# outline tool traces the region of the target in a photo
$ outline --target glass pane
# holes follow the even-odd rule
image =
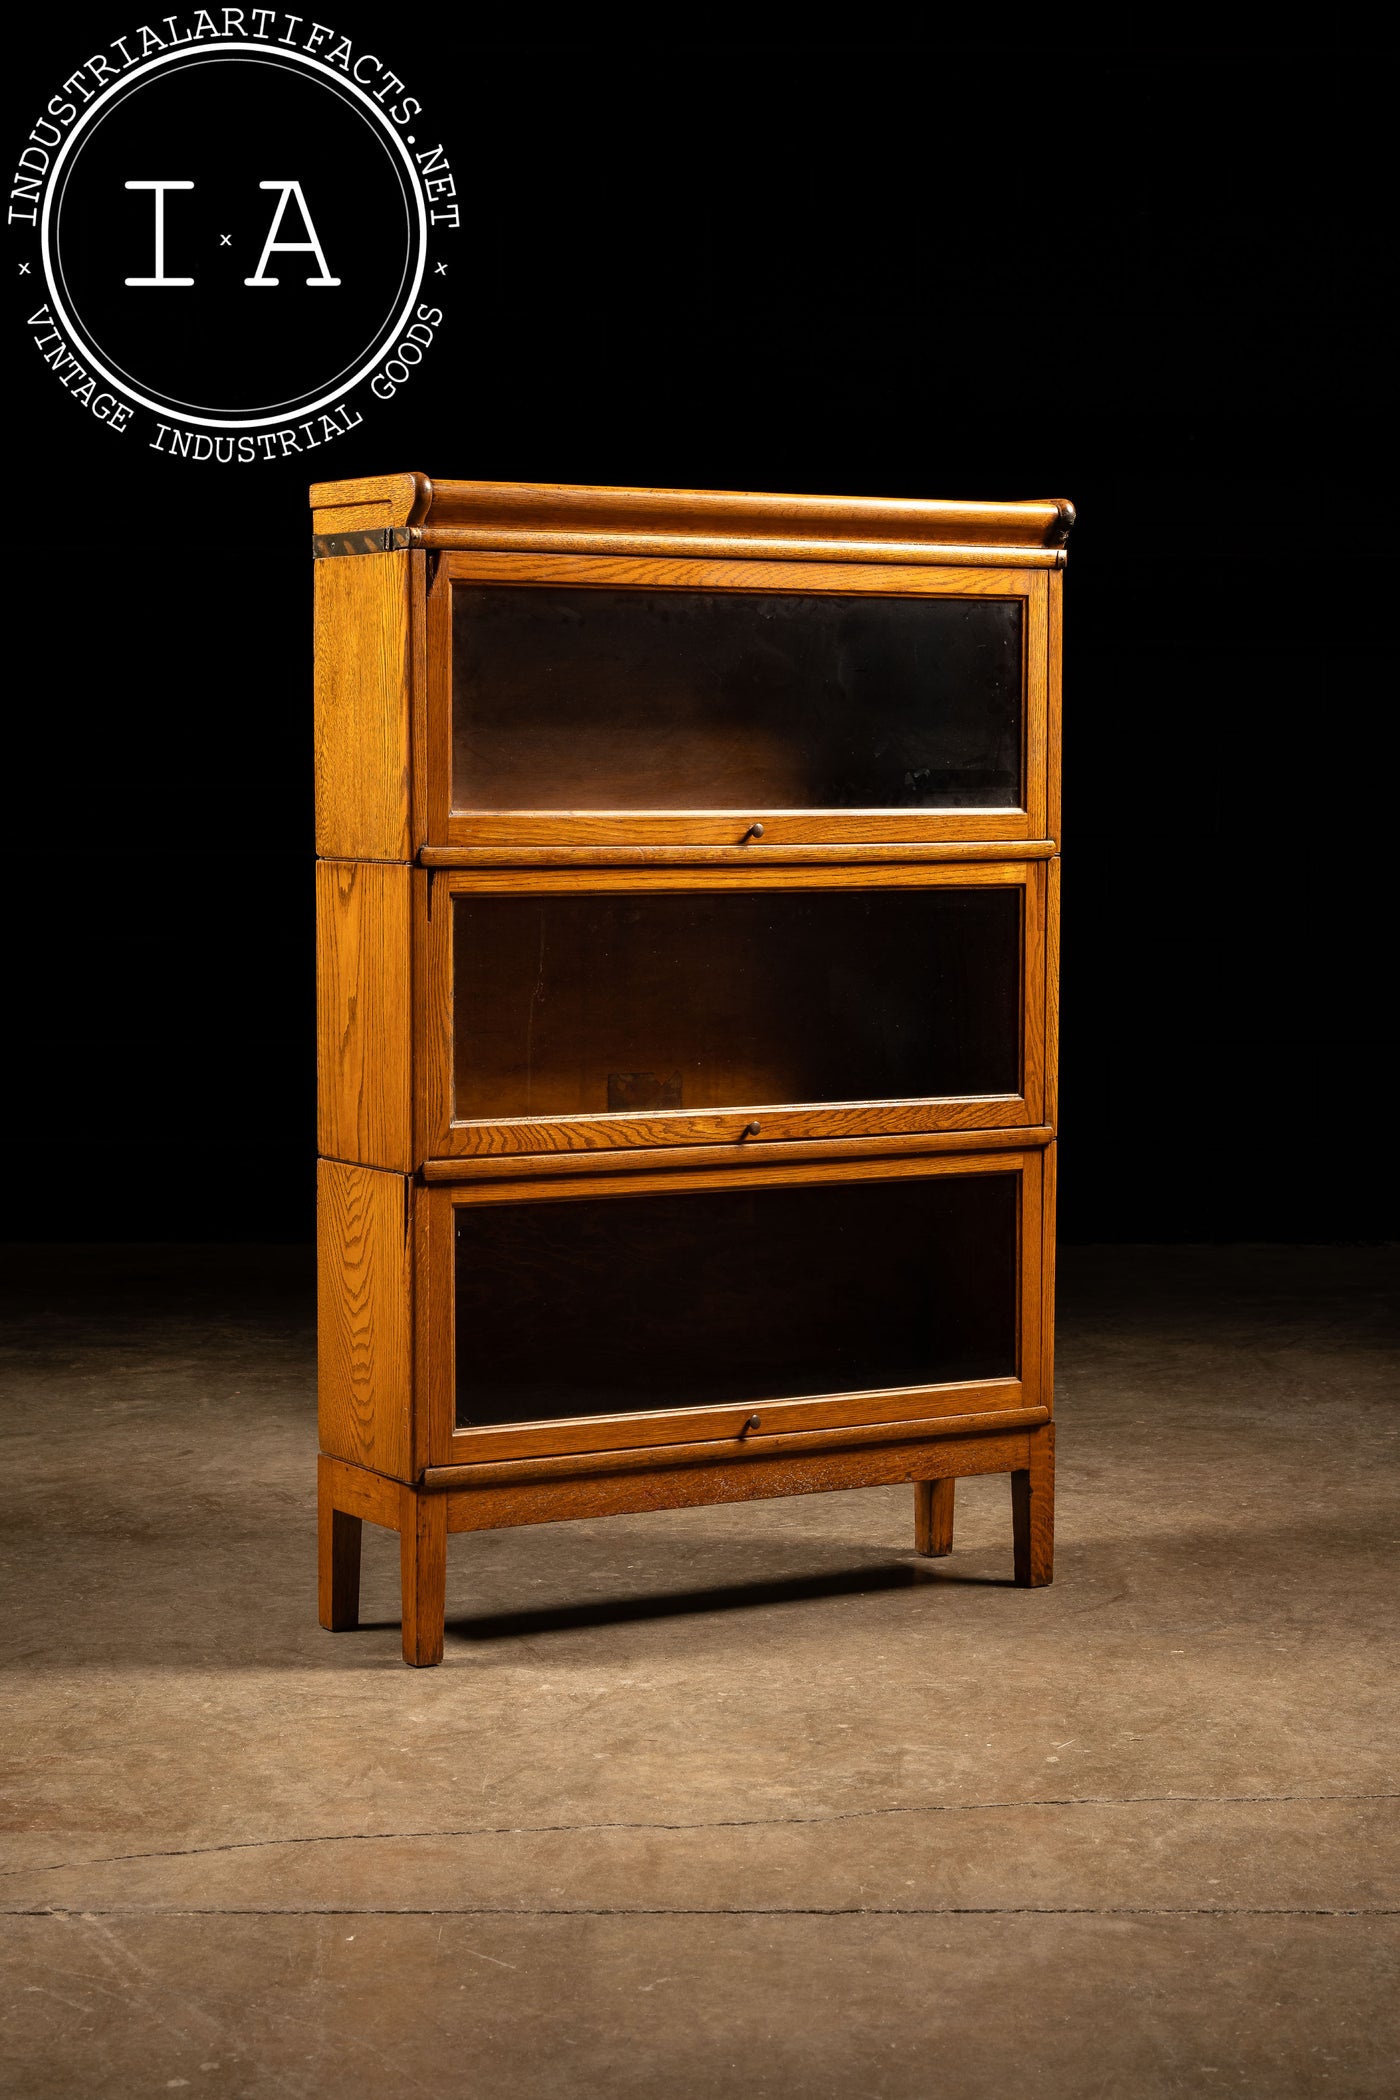
[[[458,585],[454,597],[454,804],[462,810],[1012,808],[1021,806],[1022,601]]]
[[[471,896],[454,898],[456,1113],[462,1119],[916,1098],[1019,1091],[1021,889],[1009,888]]]
[[[1017,1176],[973,1173],[955,1176],[622,1198],[471,1206],[456,1211],[457,1421],[466,1426],[800,1396],[1016,1374]]]

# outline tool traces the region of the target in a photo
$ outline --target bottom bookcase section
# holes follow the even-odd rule
[[[419,1377],[431,1465],[774,1435],[899,1420],[954,1423],[1049,1405],[1050,1151],[1026,1150],[789,1165],[438,1185],[416,1193],[427,1211],[419,1286]]]
[[[1013,1431],[929,1434],[930,1424],[810,1432],[746,1441],[741,1450],[709,1443],[430,1469],[421,1485],[408,1485],[323,1454],[318,1463],[319,1616],[326,1629],[343,1632],[358,1626],[362,1524],[366,1520],[399,1532],[403,1654],[411,1665],[436,1664],[444,1653],[447,1546],[449,1533],[909,1483],[914,1485],[913,1551],[933,1558],[953,1551],[955,1482],[959,1477],[1000,1472],[1010,1474],[1013,1579],[1019,1587],[1043,1587],[1053,1578],[1054,1426],[1040,1418]]]

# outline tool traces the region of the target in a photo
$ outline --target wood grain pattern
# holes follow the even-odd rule
[[[852,583],[848,588],[896,588],[899,575],[936,569],[947,576],[962,573],[1001,578],[1003,592],[1031,574],[1061,567],[1063,551],[975,542],[803,538],[759,533],[728,535],[704,531],[642,533],[480,528],[430,525],[412,528],[413,543],[490,574],[510,562],[536,564],[543,572],[560,563],[592,562],[600,573],[609,566],[620,575],[642,563],[671,570],[678,588],[693,587],[690,570],[744,564],[806,568],[826,567],[883,575],[884,585]]]
[[[456,1220],[451,1188],[424,1186],[420,1205],[424,1227],[415,1301],[418,1312],[418,1350],[415,1367],[420,1417],[425,1418],[426,1462],[429,1467],[451,1461],[456,1423]]]
[[[1014,1580],[1019,1587],[1038,1587],[1050,1584],[1053,1578],[1054,1514],[1054,1428],[1053,1423],[1032,1433],[1027,1439],[1028,1453],[1026,1463],[1012,1468]]]
[[[357,1624],[360,1527],[365,1519],[398,1531],[400,1539],[403,1656],[411,1666],[433,1666],[443,1655],[447,1533],[745,1500],[915,1482],[919,1552],[951,1551],[954,1479],[1004,1471],[1012,1474],[1014,1562],[1017,1582],[1038,1587],[1051,1579],[1053,1543],[1053,1430],[1047,1427],[1009,1434],[981,1423],[974,1434],[775,1452],[693,1456],[690,1464],[675,1464],[673,1454],[641,1452],[619,1454],[629,1462],[563,1472],[549,1465],[453,1469],[418,1489],[323,1455],[317,1474],[321,1522],[321,1623],[340,1630]],[[454,1475],[463,1469],[473,1477],[463,1487]]]
[[[700,846],[688,844],[621,845],[613,844],[470,846],[423,845],[416,856],[421,866],[435,868],[509,867],[518,869],[650,866],[727,867],[740,871],[746,865],[870,865],[878,868],[909,861],[924,866],[1007,860],[1009,847],[1005,839],[931,840],[915,844],[884,842],[775,844],[766,837],[743,845]],[[1057,850],[1050,840],[1016,840],[1014,847],[1015,862],[1049,859]]]
[[[324,1156],[405,1173],[413,1169],[411,868],[405,864],[320,860],[316,868],[317,957],[318,1144]]]
[[[588,1155],[589,1170],[600,1174],[641,1172],[677,1165],[700,1167],[847,1158],[916,1156],[943,1151],[1002,1150],[1013,1133],[998,1127],[839,1138],[767,1140],[763,1135],[720,1144],[644,1149],[620,1148]],[[425,1184],[470,1179],[528,1179],[576,1173],[583,1162],[571,1152],[524,1153],[427,1159],[420,1171]],[[1043,1146],[1054,1140],[1053,1128],[1044,1125],[1015,1128],[1014,1141],[1018,1149]]]
[[[1019,1294],[1017,1351],[1016,1364],[1023,1386],[1023,1404],[1042,1406],[1045,1398],[1042,1388],[1043,1317],[1044,1313],[1041,1272],[1044,1232],[1045,1151],[1039,1151],[1025,1158],[1021,1179],[1018,1270]]]
[[[1047,864],[1046,918],[1045,1015],[1045,1083],[1042,1112],[1045,1122],[1053,1128],[1057,1124],[1058,1098],[1060,1007],[1060,900],[1061,864],[1058,855]]]
[[[428,1238],[421,1283],[427,1341],[419,1360],[428,1419],[427,1441],[431,1467],[537,1456],[734,1438],[741,1419],[758,1407],[766,1434],[793,1434],[856,1426],[1042,1406],[1041,1150],[936,1155],[731,1167],[690,1174],[676,1165],[646,1176],[579,1175],[500,1184],[439,1183],[422,1191]],[[643,1192],[676,1193],[688,1188],[787,1186],[796,1182],[1012,1170],[1019,1174],[1021,1203],[1018,1320],[1019,1377],[768,1401],[756,1393],[743,1407],[673,1408],[519,1425],[457,1429],[455,1415],[454,1211],[484,1195],[509,1200],[553,1199],[561,1189],[578,1199],[629,1193],[639,1181]]]
[[[419,1121],[415,1154],[432,1161],[486,1156],[725,1144],[745,1137],[789,1140],[940,1131],[1013,1130],[1042,1123],[1045,1076],[1045,864],[1000,861],[970,864],[936,862],[788,868],[747,864],[738,868],[676,866],[624,868],[441,869],[432,876],[432,912],[422,907],[419,944]],[[456,1081],[453,898],[483,894],[523,895],[786,892],[799,888],[813,891],[1021,889],[1023,896],[1020,1063],[1023,1092],[821,1104],[746,1097],[721,1108],[621,1111],[605,1114],[517,1117],[459,1116]]]
[[[955,1479],[950,1476],[942,1479],[916,1481],[914,1487],[915,1511],[915,1551],[925,1557],[942,1557],[951,1554],[953,1543],[955,1497]]]
[[[1062,762],[1063,576],[1056,571],[1046,575],[1047,611],[1047,731],[1045,833],[1058,846],[1062,843],[1061,803]]]
[[[322,518],[344,507],[370,507],[383,512],[382,524],[406,526],[426,518],[433,502],[433,484],[421,473],[406,472],[392,475],[354,478],[312,485],[309,491],[309,502],[315,514],[313,529],[318,534],[335,530],[335,526],[322,523]]]
[[[400,1532],[402,1619],[402,1650],[405,1663],[418,1667],[440,1664],[443,1656],[446,1576],[447,1502],[444,1496],[409,1492],[405,1497]]]
[[[361,1523],[368,1520],[400,1532],[405,1660],[428,1665],[442,1657],[447,1531],[913,1481],[918,1552],[950,1551],[957,1476],[1010,1472],[1016,1582],[1039,1587],[1053,1574],[1053,1344],[1058,1018],[1062,560],[1073,508],[1062,501],[1001,505],[447,482],[404,473],[317,485],[311,497],[318,533],[404,526],[411,551],[318,561],[316,677],[319,1127],[318,1240],[321,1437],[318,1580],[323,1624],[356,1624]],[[452,593],[455,583],[1020,599],[1025,607],[1023,806],[1019,809],[452,809]],[[728,1106],[729,1075],[685,1109],[629,1110],[514,1116],[515,1096],[477,1085],[482,1118],[453,1125],[451,946],[452,896],[1007,885],[1025,886],[1021,1094]],[[1016,1377],[456,1430],[453,1218],[462,1207],[1008,1171],[1020,1182]],[[777,1092],[779,1055],[761,1042],[742,1052]]]
[[[704,1114],[670,1110],[588,1117],[451,1123],[430,1132],[430,1142],[439,1158],[467,1158],[566,1153],[577,1158],[608,1149],[679,1147],[688,1155],[694,1148],[741,1147],[746,1159],[756,1147],[754,1139],[788,1140],[845,1138],[866,1134],[997,1132],[1019,1134],[1036,1121],[1035,1106],[1016,1094],[930,1099],[915,1102],[852,1102],[836,1107],[776,1106],[759,1102]]]
[[[632,1448],[669,1453],[677,1464],[707,1443],[728,1452],[740,1441],[749,1449],[768,1448],[768,1438],[797,1439],[792,1448],[819,1448],[823,1439],[843,1444],[887,1440],[893,1425],[920,1425],[924,1434],[957,1434],[995,1418],[1006,1427],[1036,1426],[1047,1412],[1029,1398],[1025,1382],[1015,1377],[770,1400],[758,1393],[740,1404],[686,1407],[452,1430],[441,1463],[428,1466],[423,1478],[435,1478],[442,1468],[556,1459],[578,1468],[598,1453],[610,1455]],[[762,1430],[745,1432],[743,1425],[757,1411]]]
[[[866,561],[846,561],[822,548],[815,559],[756,559],[740,553],[726,557],[592,556],[580,553],[447,552],[440,558],[440,573],[448,583],[486,582],[500,584],[690,591],[694,590],[869,595],[1030,598],[1037,587],[1032,575],[993,565],[981,570],[926,562],[913,567],[902,563],[887,570]]]
[[[633,867],[596,865],[542,866],[537,864],[479,865],[439,869],[434,887],[447,895],[641,892],[818,889],[965,888],[1020,886],[1032,879],[1040,863],[1009,857],[1005,845],[997,859],[954,863],[931,856],[912,861],[866,860],[850,865],[821,862],[787,865],[753,859],[739,867],[692,863],[689,857]]]
[[[1043,573],[1030,578],[1031,586],[1025,610],[1025,655],[1023,789],[1028,835],[1046,836],[1048,742],[1047,579]]]
[[[448,1531],[494,1528],[668,1508],[734,1502],[904,1482],[925,1478],[1009,1471],[1029,1465],[1029,1435],[1007,1435],[883,1445],[874,1448],[680,1466],[660,1465],[645,1471],[448,1492]]]
[[[1056,1260],[1057,1143],[1051,1142],[1042,1155],[1042,1229],[1037,1270],[1041,1304],[1039,1377],[1036,1395],[1042,1403],[1053,1410]]]
[[[647,1471],[659,1464],[676,1466],[870,1448],[878,1445],[977,1434],[1002,1434],[1036,1428],[1047,1421],[1046,1409],[1011,1404],[1018,1390],[1016,1380],[989,1381],[979,1390],[969,1385],[922,1389],[904,1396],[892,1391],[847,1396],[832,1409],[845,1417],[821,1428],[810,1425],[819,1402],[760,1402],[760,1428],[745,1427],[754,1419],[747,1406],[688,1410],[695,1426],[686,1442],[682,1415],[614,1417],[612,1423],[622,1439],[613,1447],[561,1451],[554,1436],[540,1436],[540,1452],[493,1460],[488,1455],[425,1471],[421,1485],[428,1488],[524,1485],[539,1480]],[[650,1422],[671,1422],[678,1432],[663,1442],[644,1440]],[[457,1441],[464,1446],[488,1443],[493,1431],[465,1432]],[[607,1419],[594,1417],[585,1426],[590,1433]],[[554,1430],[585,1425],[562,1423],[540,1426]]]
[[[416,473],[316,484],[310,491],[311,506],[318,510],[368,502],[388,504],[391,523],[420,526],[428,536],[468,535],[486,545],[507,545],[513,536],[538,541],[561,535],[603,542],[712,539],[724,545],[761,539],[785,550],[809,542],[823,552],[832,545],[850,545],[858,559],[886,544],[917,550],[926,560],[929,550],[957,545],[995,559],[1057,559],[1074,519],[1074,506],[1062,498],[1007,502],[814,496],[773,493],[437,480]]]
[[[712,559],[821,561],[826,558],[852,567],[868,561],[889,568],[930,563],[979,569],[997,567],[1009,574],[1062,567],[1064,550],[1000,546],[981,542],[863,541],[852,539],[789,539],[761,534],[725,536],[707,534],[623,533],[513,530],[430,525],[412,529],[412,541],[428,549],[473,554],[490,550],[510,550],[543,558],[608,554],[616,558],[664,558],[679,562]]]
[[[403,1657],[412,1666],[431,1666],[442,1660],[445,1606],[447,1499],[444,1494],[426,1494],[377,1474],[323,1455],[317,1468],[321,1548],[321,1623],[335,1630],[350,1630],[357,1624],[361,1526],[366,1519],[398,1532],[400,1541]]]
[[[323,1159],[318,1167],[318,1415],[321,1449],[328,1454],[400,1479],[409,1477],[412,1461],[412,1284],[409,1235],[411,1186],[404,1176]]]
[[[1024,810],[860,811],[796,811],[757,806],[735,811],[665,812],[636,811],[566,812],[519,810],[488,813],[452,811],[443,820],[445,829],[435,835],[450,848],[524,848],[565,844],[605,848],[616,844],[738,846],[755,821],[764,824],[766,846],[812,843],[901,843],[990,842],[1019,853],[1021,842],[1034,836],[1030,819]],[[519,865],[518,851],[510,853],[510,862]]]
[[[421,743],[426,756],[427,772],[422,794],[426,815],[426,839],[435,848],[452,846],[453,759],[453,631],[454,597],[450,565],[446,558],[438,558],[429,578],[424,610],[426,678],[421,700],[415,704],[415,714],[421,717]]]
[[[430,654],[428,607],[429,583],[429,557],[417,550],[409,556],[410,632],[409,639],[411,672],[409,737],[410,749],[410,829],[412,850],[419,854],[432,836],[431,768],[429,758],[427,697]]]
[[[1039,1162],[1039,1153],[1025,1154],[1019,1150],[1019,1133],[1002,1134],[1004,1149],[968,1158],[964,1154],[848,1157],[829,1162],[788,1161],[788,1147],[771,1163],[693,1171],[684,1154],[660,1173],[639,1172],[616,1178],[579,1173],[541,1183],[513,1180],[504,1182],[468,1180],[436,1188],[457,1204],[509,1202],[524,1200],[639,1196],[662,1190],[677,1192],[743,1185],[754,1188],[818,1180],[877,1179],[947,1173],[1020,1171],[1029,1158]]]
[[[397,1532],[401,1527],[405,1495],[411,1495],[415,1490],[371,1470],[322,1454],[318,1462],[318,1484],[331,1508]]]
[[[436,1205],[429,1199],[426,1189],[414,1185],[411,1204],[412,1264],[412,1403],[409,1427],[409,1463],[405,1471],[415,1480],[420,1478],[433,1457],[434,1414],[433,1352],[442,1342],[444,1313],[450,1321],[452,1314],[452,1291],[445,1306],[434,1309],[431,1296],[434,1277],[440,1273],[440,1261],[435,1268],[434,1238]]]
[[[414,913],[415,1153],[420,1162],[430,1155],[452,1156],[458,1149],[450,1136],[456,1108],[455,967],[455,933],[451,878],[446,872],[432,867],[415,871]]]
[[[322,1457],[318,1462],[318,1605],[320,1625],[330,1631],[354,1630],[358,1624],[360,1581],[362,1518],[336,1507],[329,1459]]]
[[[409,597],[410,554],[395,553],[334,559],[315,563],[315,736],[316,842],[318,854],[349,859],[392,861],[409,859],[412,848],[409,798],[411,665]]]
[[[1046,928],[1048,904],[1048,887],[1043,862],[1026,866],[1022,935],[1021,972],[1021,1094],[1026,1124],[1039,1126],[1045,1119],[1046,1063]]]
[[[317,537],[372,531],[382,531],[394,523],[388,501],[368,501],[323,508],[315,514],[314,531]]]
[[[917,565],[884,568],[868,562],[627,559],[486,552],[442,556],[431,598],[427,743],[430,756],[430,834],[433,845],[453,848],[577,844],[636,846],[682,842],[737,847],[755,821],[763,823],[766,847],[800,843],[956,841],[1020,841],[1043,835],[1026,811],[1044,806],[1043,784],[1027,783],[1028,807],[1017,810],[796,810],[765,806],[723,811],[575,810],[455,810],[451,805],[452,588],[457,581],[581,587],[975,597],[1028,598],[1027,711],[1036,715],[1035,750],[1044,744],[1044,580],[1013,569]]]

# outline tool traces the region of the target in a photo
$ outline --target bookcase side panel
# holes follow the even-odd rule
[[[364,860],[403,861],[411,857],[410,788],[411,761],[410,696],[412,669],[409,554],[394,553],[330,558],[315,562],[315,732],[316,844],[320,855]]]
[[[412,1261],[410,1184],[405,1176],[322,1159],[318,1169],[318,1419],[321,1451],[385,1475],[404,1480],[413,1478],[412,1411]]]
[[[325,860],[317,864],[317,984],[318,1140],[320,1152],[335,1159],[402,1172],[412,1171],[411,869],[407,865]]]

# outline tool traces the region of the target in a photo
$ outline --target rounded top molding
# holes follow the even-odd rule
[[[936,560],[954,550],[966,561],[980,551],[1002,562],[1056,567],[1075,517],[1074,505],[1064,498],[1003,502],[913,498],[834,497],[725,491],[436,480],[417,472],[312,485],[310,496],[318,534],[380,526],[408,529],[409,542],[432,548],[477,547],[680,552],[725,545],[737,556],[782,553],[874,560]]]

